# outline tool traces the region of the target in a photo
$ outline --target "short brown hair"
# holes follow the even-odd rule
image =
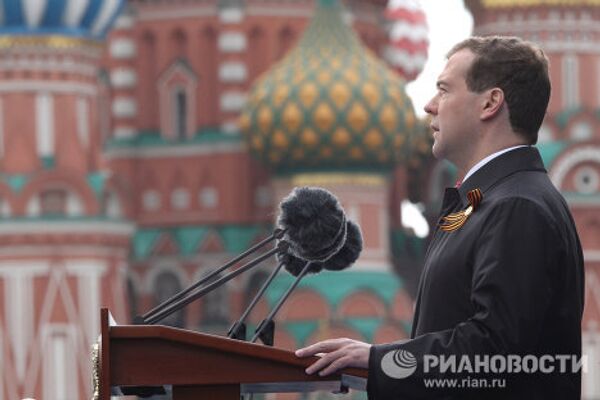
[[[548,60],[542,50],[536,45],[516,37],[489,36],[491,37],[471,37],[455,45],[448,54],[448,58],[460,50],[468,49],[475,55],[475,59],[467,72],[466,79],[467,88],[473,92],[479,93],[485,90],[496,87],[503,90],[508,109],[510,124],[515,133],[521,134],[531,145],[537,143],[538,131],[544,118],[550,97],[551,87],[548,71]]]

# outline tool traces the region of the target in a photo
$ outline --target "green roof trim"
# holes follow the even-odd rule
[[[345,323],[353,329],[361,334],[366,341],[370,342],[373,340],[373,336],[379,327],[383,322],[381,318],[353,318],[344,320]]]
[[[556,158],[568,145],[568,143],[561,141],[550,141],[552,142],[539,143],[535,146],[539,151],[546,169],[549,169]]]
[[[51,169],[55,167],[55,157],[53,156],[42,156],[41,159],[41,161],[43,169]]]
[[[314,320],[310,321],[290,322],[279,323],[278,325],[276,322],[276,331],[280,325],[291,335],[294,337],[298,346],[301,346],[305,344],[310,336],[318,329],[319,322]]]
[[[138,260],[145,258],[149,256],[156,242],[162,233],[160,229],[147,229],[140,231],[136,232],[134,236],[132,241],[133,251],[134,258]]]
[[[107,174],[103,172],[96,172],[88,174],[87,179],[88,184],[94,192],[97,198],[100,198],[102,194],[106,180]]]
[[[219,228],[219,233],[224,242],[226,249],[229,253],[240,253],[252,246],[254,240],[261,231],[261,227],[255,226],[228,226]]]
[[[192,138],[186,139],[167,139],[158,131],[149,130],[139,131],[137,135],[125,138],[115,138],[108,141],[107,148],[151,147],[172,146],[186,146],[192,144],[236,143],[242,142],[242,138],[240,134],[233,134],[225,133],[221,131],[213,129],[201,129]]]
[[[204,240],[206,236],[210,229],[206,227],[183,227],[177,229],[172,233],[177,243],[182,255],[187,256],[195,254],[198,247],[200,243]]]
[[[27,184],[30,178],[26,175],[9,175],[7,176],[5,175],[1,177],[15,193],[16,193],[20,192],[23,187]]]
[[[395,295],[403,285],[401,279],[391,272],[346,271],[324,271],[318,274],[305,277],[300,283],[298,288],[310,289],[315,291],[325,298],[332,308],[336,308],[348,295],[361,290],[371,291],[379,297],[387,304],[391,304]],[[275,278],[265,295],[270,306],[273,306],[289,286],[294,279],[291,275],[285,274]]]
[[[197,253],[203,242],[207,237],[210,232],[214,232],[222,239],[226,252],[232,254],[238,254],[246,250],[253,245],[256,238],[271,228],[271,224],[258,224],[254,225],[225,225],[221,226],[205,225],[139,229],[135,234],[132,242],[134,258],[139,261],[150,256],[158,238],[164,234],[169,235],[176,243],[179,250],[179,255],[184,256],[191,256]]]

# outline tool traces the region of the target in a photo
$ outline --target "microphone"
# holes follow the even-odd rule
[[[285,232],[279,243],[287,243],[286,250],[278,253],[276,257],[281,265],[296,278],[281,297],[268,315],[259,325],[252,339],[252,343],[260,338],[265,344],[272,345],[274,338],[274,327],[273,318],[293,291],[298,285],[303,277],[309,273],[319,273],[324,269],[338,271],[349,267],[358,259],[363,245],[362,236],[359,226],[346,218],[345,214],[337,198],[326,189],[311,187],[296,188],[280,205],[281,213],[278,220],[279,228]],[[264,292],[264,286],[258,294],[259,296]]]
[[[308,273],[319,273],[323,269],[333,271],[338,271],[349,267],[357,260],[362,250],[363,243],[360,228],[357,224],[349,219],[346,223],[347,238],[341,249],[326,261],[320,262],[316,261],[312,263]],[[295,256],[287,252],[281,252],[276,255],[279,262],[283,264],[285,269],[294,276],[298,276],[304,267],[306,260]]]
[[[245,330],[244,321],[283,265],[293,275],[299,278],[296,283],[280,300],[271,319],[302,277],[308,273],[319,273],[322,269],[335,270],[344,269],[356,261],[362,249],[362,238],[359,227],[354,222],[346,220],[345,214],[337,198],[327,190],[315,187],[300,187],[293,190],[280,204],[280,215],[277,222],[279,226],[271,236],[249,249],[221,267],[210,276],[203,279],[167,300],[139,318],[136,322],[153,324],[216,288],[274,255],[276,255],[279,265],[264,284],[240,319],[233,325],[228,333],[229,337],[245,339]],[[217,273],[229,268],[250,254],[255,252],[273,240],[278,241],[274,248],[214,282],[208,283],[208,279]]]
[[[294,256],[309,261],[325,261],[337,253],[345,243],[347,234],[346,216],[337,198],[327,190],[316,187],[298,187],[280,203],[281,212],[277,222],[281,229],[285,231],[281,239],[289,243],[289,252]]]

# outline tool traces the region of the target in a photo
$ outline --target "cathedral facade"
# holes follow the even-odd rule
[[[0,399],[33,398],[55,400],[91,398],[89,349],[98,336],[99,307],[108,306],[118,323],[128,323],[272,233],[281,199],[295,186],[316,185],[330,189],[339,197],[349,217],[361,225],[365,250],[353,268],[306,277],[276,318],[275,346],[290,350],[325,337],[344,336],[376,343],[409,337],[415,283],[426,243],[403,225],[399,205],[405,199],[424,203],[428,218],[436,214],[443,186],[453,183],[453,169],[431,158],[427,123],[418,119],[404,87],[424,67],[428,29],[417,1],[353,0],[254,0],[0,1],[0,322]],[[583,382],[585,399],[600,399],[600,340],[598,323],[600,319],[600,159],[599,128],[600,90],[599,5],[593,0],[465,0],[475,19],[475,34],[514,34],[541,44],[551,60],[553,96],[538,144],[551,178],[568,200],[581,235],[586,265],[586,308],[584,322],[584,349],[590,369]],[[168,325],[222,335],[242,312],[277,263],[270,260],[160,322]],[[291,282],[291,276],[278,276],[248,320],[250,330],[262,320]]]

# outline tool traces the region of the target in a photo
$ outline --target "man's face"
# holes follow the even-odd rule
[[[434,142],[432,150],[434,156],[439,159],[444,158],[460,166],[467,160],[477,135],[479,118],[478,113],[480,98],[478,94],[468,90],[465,79],[468,70],[475,57],[469,49],[463,49],[452,55],[449,59],[437,82],[437,93],[424,108],[426,112],[432,116],[431,127],[433,131]]]

